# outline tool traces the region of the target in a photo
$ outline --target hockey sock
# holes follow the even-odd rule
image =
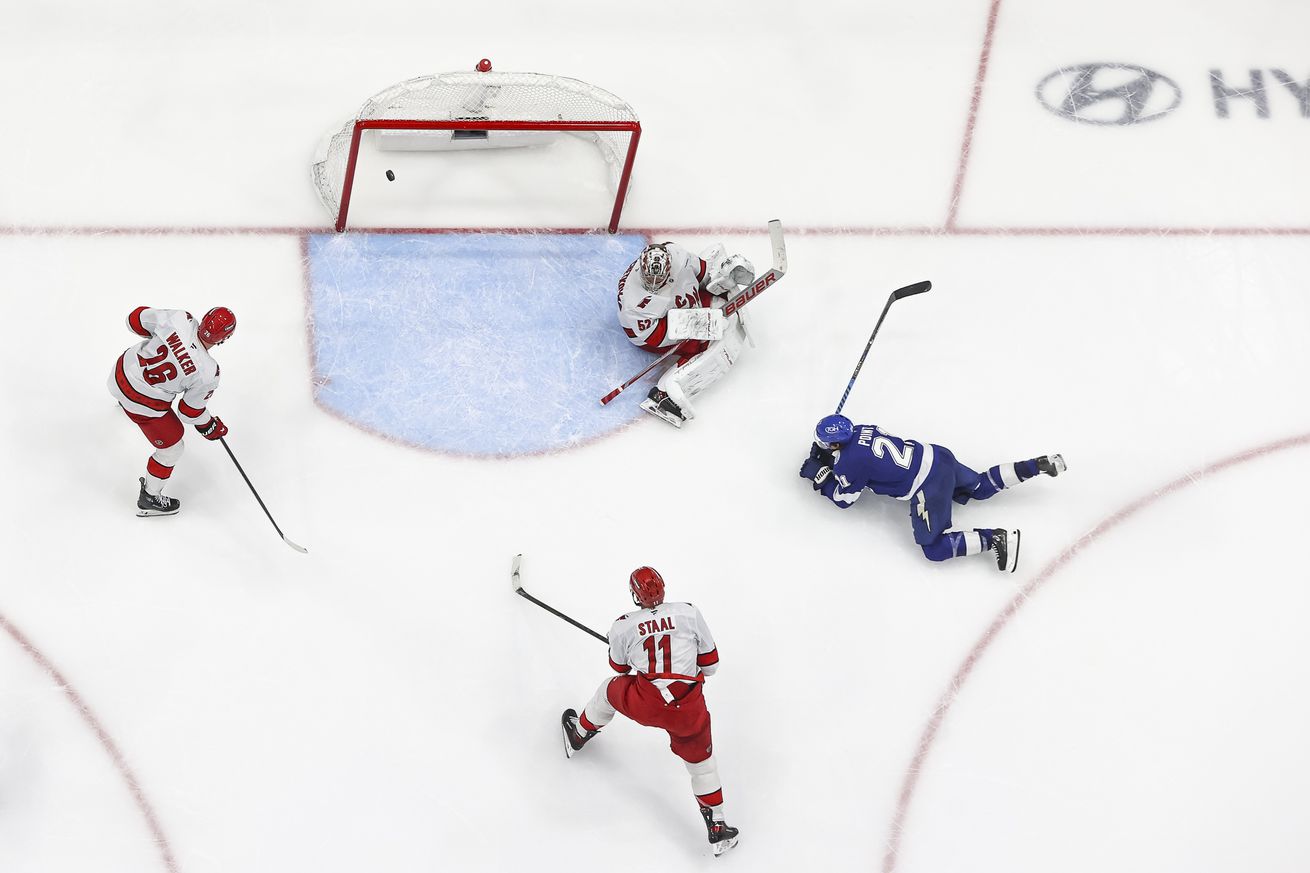
[[[146,493],[155,497],[161,496],[163,488],[168,478],[161,478],[149,473],[144,477]]]
[[[938,562],[980,553],[990,548],[990,542],[987,538],[988,532],[974,530],[972,531],[948,531],[940,535],[932,542],[921,547],[926,557],[930,560]]]
[[[1013,465],[1017,476],[1021,482],[1038,475],[1039,472],[1036,459],[1028,460],[1017,462]]]
[[[980,478],[971,496],[977,500],[987,499],[999,492],[1038,475],[1036,460],[1027,460],[1014,463],[1001,464],[989,468],[986,474]]]
[[[578,721],[579,725],[583,731],[592,732],[599,731],[603,725],[596,725],[589,719],[588,719],[584,708],[583,713],[579,716]]]

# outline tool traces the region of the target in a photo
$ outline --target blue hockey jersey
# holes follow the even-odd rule
[[[891,435],[875,425],[855,425],[851,440],[834,452],[834,462],[831,473],[820,483],[819,491],[839,507],[847,508],[855,502],[866,487],[877,494],[907,501],[922,485],[932,467],[934,458],[933,445],[904,439]]]

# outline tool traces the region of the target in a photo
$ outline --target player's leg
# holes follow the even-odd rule
[[[695,418],[694,398],[725,375],[739,358],[746,343],[746,331],[739,313],[726,320],[723,338],[711,342],[697,353],[680,356],[676,364],[666,370],[641,406],[647,411],[679,427],[685,421]]]
[[[937,451],[938,462],[942,465],[940,472],[935,468],[919,491],[912,496],[910,503],[910,516],[916,542],[929,560],[937,562],[991,552],[996,558],[999,570],[1013,572],[1017,563],[1019,531],[999,529],[952,530],[952,498],[958,502],[960,471],[969,469],[957,462],[950,453]]]
[[[723,792],[716,759],[713,752],[710,714],[704,703],[703,695],[699,687],[676,707],[677,715],[666,729],[670,736],[670,747],[683,761],[689,775],[693,792],[707,830],[707,837],[717,856],[736,845],[739,837],[739,830],[726,824]]]
[[[566,745],[566,753],[570,758],[572,753],[578,751],[615,717],[617,710],[610,698],[612,694],[621,701],[623,690],[621,683],[632,681],[633,677],[623,676],[605,680],[585,706],[581,714],[572,709],[565,710],[561,719]],[[621,685],[617,688],[611,688],[612,685]]]
[[[984,474],[979,474],[960,464],[955,500],[963,504],[967,499],[984,500],[1006,489],[1043,474],[1054,477],[1068,469],[1061,454],[1053,454],[1022,461],[991,466]]]
[[[141,488],[138,500],[138,515],[144,517],[176,514],[180,508],[180,501],[175,498],[165,497],[162,493],[184,451],[183,426],[175,413],[171,409],[161,416],[152,418],[125,412],[128,417],[136,423],[155,450],[147,461],[145,476],[140,479]]]

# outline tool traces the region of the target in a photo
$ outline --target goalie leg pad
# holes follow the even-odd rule
[[[726,321],[724,337],[709,344],[706,350],[683,363],[666,371],[658,382],[659,389],[669,394],[689,419],[695,416],[691,403],[697,395],[722,378],[739,358],[745,345],[746,334],[739,318],[733,316]]]

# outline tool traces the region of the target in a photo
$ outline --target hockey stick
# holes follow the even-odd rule
[[[835,410],[835,414],[840,414],[847,400],[862,366],[865,361],[880,327],[894,302],[903,298],[927,292],[931,289],[931,282],[926,280],[900,288],[892,292],[862,354],[843,394]]]
[[[781,221],[775,219],[768,222],[772,250],[773,264],[771,269],[734,297],[730,299],[721,311],[724,318],[728,318],[785,275],[788,265]],[[600,400],[601,405],[606,405],[620,394],[674,354],[679,346],[675,345],[640,372],[604,396]]]
[[[520,578],[520,571],[522,555],[520,554],[514,557],[512,565],[511,581],[515,592],[521,596],[551,613],[603,642],[609,643],[608,637],[593,630],[536,598],[523,589]]]
[[[218,437],[221,443],[263,510],[279,535],[285,543],[296,551],[307,554],[307,549],[288,539],[277,524],[256,490],[223,437]]]

